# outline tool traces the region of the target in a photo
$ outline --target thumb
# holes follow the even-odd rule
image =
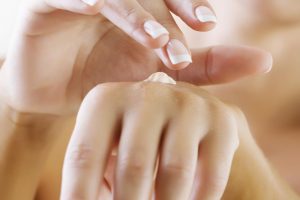
[[[195,84],[205,85],[212,84],[218,84],[230,82],[252,75],[267,73],[271,70],[273,61],[271,54],[263,50],[251,47],[239,46],[216,46],[205,49],[195,50],[193,52],[193,62],[190,66],[185,69],[178,72],[178,80],[188,82]]]

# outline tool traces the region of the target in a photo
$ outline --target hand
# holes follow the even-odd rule
[[[23,112],[62,115],[76,113],[83,98],[90,89],[100,83],[115,81],[141,81],[155,71],[164,71],[176,79],[196,83],[203,83],[231,81],[247,75],[258,73],[268,70],[271,66],[269,54],[259,50],[250,48],[221,46],[192,51],[193,63],[188,69],[178,72],[169,70],[163,66],[169,63],[168,59],[164,59],[164,63],[154,55],[153,51],[140,45],[101,15],[90,16],[79,14],[85,11],[89,14],[99,5],[91,8],[83,4],[78,0],[71,4],[67,4],[74,1],[50,1],[33,1],[30,8],[25,9],[16,30],[10,50],[0,75],[0,89],[6,93],[2,95],[9,106],[18,111]],[[157,12],[151,6],[155,5],[159,8],[165,8],[164,1],[149,5],[146,1],[141,1],[141,5],[160,16],[154,16],[166,24],[171,38],[183,41],[183,37],[177,26],[170,18],[168,9]],[[119,5],[117,1],[107,1],[101,8],[105,10],[105,5]],[[197,21],[194,28],[199,28],[209,26]],[[126,13],[126,9],[121,6],[120,9]],[[138,17],[131,17],[135,19],[145,19]],[[190,12],[182,8],[182,12]],[[189,18],[187,14],[183,16]],[[74,7],[67,6],[72,4]],[[170,0],[167,2],[176,2]]]
[[[156,166],[158,165],[155,186],[156,199],[186,200],[190,197],[194,199],[220,199],[226,186],[234,153],[238,146],[239,140],[238,124],[233,113],[232,108],[216,99],[200,88],[187,84],[181,84],[176,86],[164,84],[143,82],[139,83],[115,83],[103,84],[96,87],[86,96],[80,109],[75,128],[67,150],[63,171],[62,200],[73,199],[97,199],[107,164],[113,148],[118,145],[118,152],[114,176],[114,182],[111,187],[114,192],[114,199],[130,200],[141,199],[149,199],[151,195]]]

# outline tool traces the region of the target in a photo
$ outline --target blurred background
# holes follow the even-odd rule
[[[0,4],[0,51],[0,57],[4,57],[5,53],[6,53],[11,36],[14,24],[15,23],[19,7],[21,0],[9,0],[7,1],[1,1]]]

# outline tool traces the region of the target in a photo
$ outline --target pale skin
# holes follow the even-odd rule
[[[266,171],[270,170],[267,166],[266,168],[269,169]],[[261,163],[261,159],[260,162],[258,163]],[[246,144],[246,146],[245,149],[247,146]],[[254,146],[253,149],[255,146],[254,144]],[[198,62],[198,64],[199,64],[199,63]],[[230,93],[229,92],[229,94],[230,94]],[[250,149],[251,149],[251,148],[250,147]],[[262,160],[263,160],[263,159],[262,158]],[[262,199],[263,199],[263,198],[262,197]]]
[[[193,51],[194,64],[190,66],[191,71],[175,72],[166,68],[161,60],[155,57],[153,52],[137,43],[107,20],[100,16],[91,17],[58,10],[52,8],[51,12],[40,7],[33,3],[30,9],[25,8],[11,47],[1,71],[1,93],[3,125],[10,136],[2,140],[3,144],[12,144],[12,146],[8,145],[2,157],[16,162],[6,162],[2,172],[3,182],[3,187],[2,195],[9,199],[31,199],[35,196],[45,159],[49,154],[55,143],[61,137],[69,137],[62,132],[67,117],[76,113],[83,98],[88,91],[99,83],[110,81],[133,80],[140,80],[146,78],[150,73],[162,70],[167,72],[172,76],[180,80],[189,80],[195,83],[208,84],[212,82],[219,83],[232,81],[248,75],[263,73],[271,67],[270,55],[264,51],[253,48],[234,46],[217,46]],[[45,195],[47,199],[54,195],[57,199],[59,192],[44,193],[42,188],[37,195]],[[75,31],[79,28],[85,27],[86,23],[91,23],[86,33]],[[22,141],[15,138],[21,131],[25,137]],[[61,18],[61,23],[50,23],[57,17]],[[21,146],[19,150],[9,148],[16,145]],[[227,65],[236,73],[227,72]],[[97,20],[104,20],[100,27]],[[32,139],[32,135],[36,135],[38,139]],[[57,189],[58,183],[51,188]],[[15,155],[19,156],[23,159],[16,159]],[[56,176],[52,176],[53,180],[58,180]],[[254,60],[245,65],[247,60]],[[50,67],[44,68],[45,62]],[[70,24],[69,30],[65,27]],[[17,166],[11,169],[10,165]],[[13,173],[15,176],[6,176]],[[87,43],[87,37],[91,43]],[[69,40],[69,44],[63,43]],[[138,193],[133,191],[131,195]],[[11,126],[6,127],[8,122]],[[131,47],[129,52],[127,46]],[[107,30],[109,34],[104,34]],[[4,189],[8,187],[12,190]]]
[[[103,84],[96,87],[86,96],[80,109],[74,132],[67,151],[64,166],[62,192],[61,199],[75,199],[79,197],[83,199],[97,199],[100,186],[99,181],[103,176],[106,164],[114,144],[118,144],[118,148],[115,167],[114,184],[109,181],[110,188],[114,188],[114,199],[149,199],[152,192],[153,179],[157,160],[158,165],[155,189],[156,199],[220,199],[226,186],[234,153],[238,146],[239,142],[238,132],[232,111],[220,102],[212,98],[203,91],[192,87],[176,86],[143,82],[134,84]],[[195,186],[192,185],[197,171]]]
[[[1,73],[1,86],[9,92],[4,97],[9,105],[23,112],[63,115],[76,113],[83,98],[88,91],[99,83],[111,81],[139,81],[144,79],[150,74],[157,71],[166,71],[171,76],[180,80],[203,84],[211,82],[218,83],[239,78],[246,75],[267,71],[272,62],[270,56],[264,51],[258,49],[235,46],[218,46],[193,50],[192,55],[194,61],[187,71],[172,71],[164,66],[172,68],[183,68],[187,63],[181,63],[177,66],[173,66],[157,58],[152,50],[144,47],[130,38],[127,34],[123,32],[112,23],[101,15],[91,16],[77,14],[57,9],[39,1],[42,5],[33,1],[28,8],[24,7],[16,32]],[[170,33],[170,38],[183,34],[175,30],[176,33]],[[230,66],[235,73],[227,72],[226,66]],[[245,61],[254,60],[243,67]],[[169,20],[168,25],[173,24]],[[47,63],[48,67],[42,67]],[[36,59],[27,59],[32,57]]]
[[[225,36],[227,41],[233,43],[238,42],[261,47],[271,52],[274,59],[274,63],[272,71],[265,77],[258,77],[254,79],[242,81],[237,84],[233,84],[216,88],[212,88],[212,92],[218,95],[221,99],[239,106],[244,111],[251,126],[252,133],[269,160],[283,178],[287,180],[294,190],[300,193],[300,181],[299,170],[300,166],[299,153],[300,152],[299,145],[300,141],[299,134],[299,87],[300,81],[299,76],[300,70],[298,66],[300,62],[299,55],[300,44],[298,38],[300,31],[300,26],[299,24],[300,16],[299,12],[300,4],[293,1],[245,1],[252,5],[245,10],[243,4],[237,4],[236,10],[232,9],[232,13],[239,14],[240,18],[237,19],[236,23],[225,29],[234,34],[229,37]],[[224,34],[224,27],[218,30]],[[220,7],[227,7],[224,4]],[[260,4],[256,8],[255,4]],[[248,22],[246,26],[244,21]]]
[[[191,72],[176,73],[167,69],[160,60],[154,56],[153,52],[137,43],[107,20],[100,16],[85,16],[56,9],[51,2],[36,4],[33,0],[28,9],[26,6],[14,37],[14,42],[11,47],[1,71],[1,91],[3,126],[11,121],[12,125],[3,129],[12,134],[5,134],[12,136],[2,140],[3,144],[9,143],[14,145],[21,146],[19,151],[13,149],[4,151],[3,157],[15,160],[15,153],[23,159],[17,159],[13,165],[19,167],[15,168],[10,168],[10,162],[5,163],[9,165],[3,168],[3,178],[6,174],[12,174],[16,177],[9,176],[10,181],[2,182],[1,184],[9,185],[12,190],[8,190],[3,187],[2,195],[7,195],[7,199],[32,199],[35,194],[44,162],[56,140],[65,134],[52,134],[63,128],[66,117],[76,113],[83,98],[88,91],[100,82],[127,80],[141,80],[153,72],[160,70],[168,71],[173,77],[182,76],[182,80],[192,79],[196,83],[224,82],[234,80],[244,76],[265,72],[270,68],[270,56],[265,52],[257,49],[244,47],[219,46],[193,51],[194,64],[190,66]],[[14,135],[23,131],[25,136],[30,133],[25,141],[15,139]],[[227,73],[222,69],[226,66],[222,63],[230,66],[237,73]],[[53,195],[57,198],[58,192],[50,192],[50,194],[41,193],[49,198]],[[33,132],[37,132],[37,136],[43,137],[32,140]],[[244,66],[245,61],[250,59],[255,61]],[[52,20],[57,18],[61,20],[53,25]],[[14,171],[7,173],[5,169]],[[48,68],[43,67],[47,62]],[[182,67],[187,64],[182,65],[173,67]],[[24,145],[18,143],[26,141]],[[32,183],[28,183],[29,176]],[[46,133],[39,134],[40,130]],[[37,146],[31,143],[38,142]],[[85,30],[86,23],[89,28]],[[127,46],[131,47],[129,52]]]

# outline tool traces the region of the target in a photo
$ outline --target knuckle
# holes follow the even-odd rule
[[[218,101],[214,101],[212,104],[212,109],[214,113],[214,118],[216,126],[215,125],[213,129],[222,129],[222,131],[215,131],[219,133],[224,133],[226,134],[227,142],[232,147],[234,151],[238,148],[239,144],[239,137],[238,122],[236,118],[235,114],[231,108],[224,104]]]
[[[95,99],[99,102],[110,100],[111,98],[120,93],[120,91],[121,85],[116,83],[103,83],[105,84],[100,84],[96,86],[87,94],[86,98],[91,99]]]
[[[228,107],[231,111],[235,118],[235,119],[240,120],[245,120],[246,118],[244,113],[238,106],[234,105],[228,105]]]
[[[132,25],[131,28],[130,32],[129,34],[133,36],[135,35],[135,33],[139,32],[143,23],[148,19],[151,19],[151,16],[150,16],[146,13],[136,8],[129,8],[125,10],[124,10],[122,14],[124,19]]]
[[[165,97],[167,92],[166,87],[162,87],[162,85],[160,84],[148,82],[139,82],[136,89],[139,95],[140,102],[141,101],[147,103],[147,102],[151,103],[156,102],[153,100],[161,99]]]
[[[95,161],[95,154],[94,150],[90,147],[86,145],[76,145],[78,146],[71,147],[68,151],[65,158],[64,165],[67,167],[82,169],[89,169]]]
[[[148,163],[146,158],[145,157],[141,155],[134,154],[126,157],[124,157],[120,160],[119,161],[119,171],[127,177],[148,178],[149,178],[153,176],[153,175],[149,169],[149,165],[150,166],[152,165]]]
[[[138,17],[138,10],[135,8],[129,8],[125,10],[124,9],[123,15],[126,20],[131,21],[136,21]]]
[[[194,177],[195,171],[193,167],[183,162],[171,162],[173,163],[164,164],[162,167],[161,173],[166,174],[164,175],[176,177],[179,179],[189,180],[190,179]]]
[[[205,107],[206,107],[206,100],[204,98],[197,95],[193,93],[189,92],[185,92],[180,94],[180,99],[182,99],[181,103],[182,103],[181,107],[196,111],[201,110]]]
[[[227,126],[224,127],[230,130],[235,130],[236,128],[236,124],[234,116],[232,111],[226,105],[221,102],[217,100],[216,101],[212,101],[212,106],[211,108],[215,115],[215,117],[216,121]]]

